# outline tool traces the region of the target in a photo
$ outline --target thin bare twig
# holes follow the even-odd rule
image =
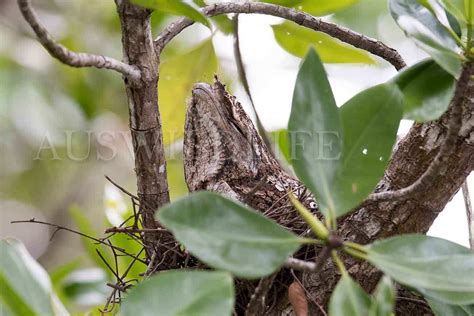
[[[441,173],[445,172],[446,164],[456,145],[457,138],[462,126],[463,106],[467,98],[468,87],[471,75],[473,71],[473,67],[471,63],[466,63],[463,68],[461,75],[457,83],[454,96],[450,106],[450,116],[448,124],[448,131],[438,153],[433,161],[427,169],[414,183],[407,187],[393,191],[387,191],[373,194],[367,199],[371,202],[406,199],[420,192],[424,191],[433,184],[435,178]]]
[[[140,259],[136,256],[127,252],[126,250],[116,246],[110,244],[102,240],[85,234],[67,227],[59,225],[41,221],[39,221],[34,218],[27,220],[11,221],[12,224],[22,223],[39,224],[50,226],[56,228],[56,231],[62,230],[70,232],[81,236],[94,241],[98,243],[114,249],[128,256],[133,258],[142,263],[146,265],[147,263],[141,259]]]
[[[232,2],[216,3],[200,9],[206,15],[210,17],[218,15],[234,13],[250,13],[270,15],[292,21],[300,25],[316,31],[320,31],[340,40],[353,46],[367,51],[382,58],[391,64],[398,70],[406,66],[402,58],[396,50],[375,39],[370,38],[346,28],[329,22],[326,22],[319,18],[314,17],[307,13],[281,6],[267,3],[255,2],[245,1],[247,2]],[[158,55],[170,41],[182,31],[195,22],[187,18],[182,18],[170,24],[164,31],[162,31],[154,42]]]
[[[472,205],[468,186],[467,181],[465,181],[462,186],[462,190],[465,206],[467,218],[468,227],[469,241],[470,247],[473,251],[474,249],[474,215],[472,209]]]
[[[299,271],[313,272],[317,271],[317,267],[316,263],[307,261],[305,261],[293,258],[288,258],[284,265],[287,268]]]
[[[265,304],[266,296],[277,274],[275,273],[268,277],[260,279],[259,283],[255,289],[251,297],[246,309],[245,316],[254,316],[263,315],[265,312]]]
[[[145,228],[141,229],[133,227],[110,227],[112,228],[107,228],[105,231],[106,234],[111,233],[124,233],[128,234],[137,233],[155,233],[170,232],[166,229],[162,228],[158,228],[150,229],[152,228],[147,229]]]
[[[18,5],[23,16],[37,36],[39,41],[52,56],[67,65],[75,67],[87,67],[104,68],[114,70],[135,81],[140,79],[141,75],[140,71],[137,68],[110,57],[99,55],[71,51],[64,46],[56,42],[45,27],[39,20],[36,12],[32,9],[30,0],[18,0]]]

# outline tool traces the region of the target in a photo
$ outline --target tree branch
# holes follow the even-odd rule
[[[287,268],[299,271],[313,272],[317,271],[318,266],[316,263],[297,259],[293,258],[289,257],[291,258],[288,258],[284,265]]]
[[[457,138],[462,126],[463,106],[466,101],[469,82],[473,69],[472,64],[468,63],[463,67],[461,75],[457,83],[455,94],[451,103],[451,110],[447,134],[443,143],[438,153],[428,168],[415,182],[408,186],[399,190],[382,192],[373,194],[369,197],[369,201],[373,202],[393,200],[401,200],[406,199],[430,187],[436,177],[441,173],[445,172],[447,162],[456,145]]]
[[[265,278],[260,279],[259,283],[250,299],[246,309],[245,316],[256,316],[264,314],[265,310],[265,304],[266,296],[277,274],[273,274]]]
[[[217,3],[200,9],[204,14],[210,17],[223,14],[236,13],[252,13],[270,15],[292,21],[300,25],[313,30],[325,33],[353,46],[367,51],[386,60],[398,70],[406,66],[404,61],[397,51],[381,42],[332,23],[326,22],[307,13],[285,7],[272,4],[256,2],[246,2],[240,3],[227,2],[223,3]],[[181,18],[168,26],[154,41],[156,50],[159,54],[169,42],[182,31],[195,22],[187,18]]]
[[[32,9],[30,0],[18,0],[19,8],[23,16],[38,37],[39,41],[52,56],[67,65],[75,67],[89,67],[104,68],[114,70],[120,73],[134,81],[140,79],[141,75],[140,71],[137,68],[107,56],[84,53],[76,52],[71,51],[62,45],[56,42],[45,27],[39,20],[37,15],[33,9]]]

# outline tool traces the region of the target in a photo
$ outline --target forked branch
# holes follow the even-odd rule
[[[450,106],[450,116],[448,124],[448,131],[438,153],[426,171],[413,183],[407,187],[392,191],[387,191],[373,194],[368,198],[371,202],[406,199],[416,194],[429,188],[439,174],[443,172],[452,153],[456,145],[457,138],[462,126],[463,106],[466,102],[469,83],[473,70],[473,64],[467,63],[464,67],[456,86],[455,94]]]
[[[405,62],[396,50],[375,39],[370,38],[346,28],[329,22],[326,22],[307,13],[293,9],[277,5],[251,1],[238,3],[232,2],[216,3],[200,9],[206,15],[210,17],[230,13],[262,14],[274,16],[289,20],[307,28],[327,34],[353,46],[367,51],[387,61],[391,64],[398,70],[406,66]],[[155,41],[155,47],[157,52],[161,52],[170,41],[182,31],[195,22],[187,18],[181,18],[168,26],[165,30],[161,32]]]
[[[18,0],[18,5],[23,16],[38,37],[39,41],[51,55],[53,57],[65,64],[74,67],[89,67],[102,68],[114,70],[120,73],[134,81],[139,79],[141,76],[140,72],[137,68],[110,57],[105,56],[79,52],[74,52],[68,49],[64,46],[55,41],[51,35],[45,27],[40,21],[35,11],[32,9],[30,0]]]

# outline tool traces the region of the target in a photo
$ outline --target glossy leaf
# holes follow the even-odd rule
[[[292,157],[292,164],[298,177],[316,194],[322,213],[332,218],[343,215],[359,204],[374,188],[382,176],[390,156],[402,114],[402,95],[395,85],[380,85],[364,91],[351,99],[339,109],[335,104],[329,84],[322,64],[314,50],[310,50],[300,69],[295,87],[292,110],[288,127],[290,138]]]
[[[416,288],[416,290],[426,298],[435,300],[449,304],[460,305],[466,305],[473,304],[473,293],[464,291],[449,291],[433,290],[429,289],[429,290],[422,288]]]
[[[338,40],[326,34],[307,29],[292,22],[285,22],[277,25],[272,25],[274,35],[279,45],[289,53],[298,57],[304,57],[310,47],[314,47],[317,51],[323,62],[328,63],[357,63],[374,64],[375,62],[367,52],[353,47]]]
[[[449,25],[455,34],[460,38],[462,37],[462,29],[460,24],[456,17],[453,15],[447,10],[445,10],[446,15]]]
[[[439,1],[450,14],[451,14],[464,24],[466,24],[468,19],[467,20],[467,15],[465,9],[465,0],[439,0]]]
[[[133,287],[122,303],[121,312],[124,316],[153,316],[158,315],[162,316],[193,315],[220,316],[231,315],[234,303],[234,296],[233,281],[230,274],[223,272],[195,271],[179,270],[172,270],[160,273],[148,279]]]
[[[474,305],[467,306],[453,305],[449,305],[441,303],[435,300],[429,299],[427,300],[431,308],[435,315],[436,316],[470,316],[474,315]]]
[[[194,193],[165,207],[158,212],[157,219],[166,227],[172,231],[176,239],[180,242],[195,256],[212,267],[228,271],[237,276],[245,278],[256,278],[268,275],[277,270],[292,253],[297,250],[300,244],[300,240],[287,230],[253,210],[245,206],[215,193],[202,191]]]
[[[199,22],[209,27],[210,27],[209,21],[207,19],[201,12],[185,2],[181,0],[133,0],[133,2],[144,7],[164,12],[175,15],[181,16],[185,16],[197,22]]]
[[[402,95],[396,86],[383,84],[368,89],[355,96],[339,109],[343,130],[343,149],[336,177],[330,191],[335,202],[335,212],[336,216],[342,216],[356,206],[371,193],[383,175],[391,154],[394,143],[395,144],[397,132],[403,111]]]
[[[330,14],[348,7],[358,2],[360,0],[336,0],[338,1],[330,0],[268,0],[262,0],[261,2],[273,3],[276,4],[295,8],[299,10],[307,12],[315,16],[321,16]]]
[[[296,174],[316,196],[322,211],[325,216],[333,218],[336,214],[330,214],[335,208],[336,202],[333,198],[332,185],[339,166],[339,160],[342,149],[342,137],[343,133],[339,114],[329,82],[321,60],[314,50],[310,49],[302,63],[296,81],[288,129],[291,146],[291,160]]]
[[[346,274],[343,274],[331,296],[329,304],[329,316],[367,316],[370,308],[371,300],[370,296],[354,281]]]
[[[461,69],[461,57],[458,52],[457,44],[451,35],[430,11],[415,0],[390,0],[390,9],[392,15],[400,27],[405,31],[406,35],[414,39],[418,46],[427,52],[438,64],[455,77],[459,76]]]
[[[398,282],[416,289],[432,298],[433,292],[438,299],[451,304],[466,304],[474,303],[474,278],[466,277],[474,275],[474,253],[470,250],[457,244],[438,238],[421,235],[404,235],[374,242],[368,249],[368,261]]]
[[[406,69],[394,78],[392,82],[398,85],[403,94],[404,102],[404,118],[421,122],[425,122],[439,118],[447,109],[454,94],[455,86],[455,80],[452,75],[447,72],[432,60],[428,59],[420,62]]]
[[[369,316],[389,316],[394,315],[394,311],[396,295],[395,289],[393,284],[389,277],[384,276],[380,281],[375,290],[371,304],[370,309]]]
[[[169,59],[164,60],[160,67],[160,78],[158,86],[158,98],[163,125],[163,136],[165,144],[171,144],[181,139],[184,133],[184,128],[186,105],[194,83],[202,81],[211,81],[213,76],[217,70],[217,60],[211,38],[208,39],[184,54],[176,55]]]
[[[12,239],[4,239],[0,241],[0,282],[1,286],[0,295],[0,310],[6,310],[9,315],[16,315],[20,316],[29,315],[68,315],[68,313],[62,305],[53,291],[51,282],[47,273],[31,256],[23,244],[16,240]]]

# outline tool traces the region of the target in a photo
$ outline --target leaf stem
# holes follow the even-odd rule
[[[363,260],[367,260],[368,256],[367,257],[367,253],[363,253],[355,249],[345,246],[344,248],[343,246],[343,251],[348,254],[356,258]]]
[[[306,238],[298,238],[299,241],[303,244],[307,244],[320,245],[324,245],[325,243],[324,241],[316,239]]]
[[[359,252],[367,254],[367,248],[362,245],[356,243],[351,241],[345,241],[344,244],[344,246],[346,246],[355,250],[359,251]]]
[[[342,274],[344,276],[348,276],[348,273],[344,265],[344,264],[338,255],[336,251],[333,250],[331,253],[333,260],[335,264],[339,270]]]
[[[329,236],[329,232],[322,222],[318,219],[307,209],[297,200],[293,193],[289,192],[288,195],[290,200],[295,207],[298,212],[305,221],[310,227],[313,232],[317,237],[323,241],[327,241]]]

